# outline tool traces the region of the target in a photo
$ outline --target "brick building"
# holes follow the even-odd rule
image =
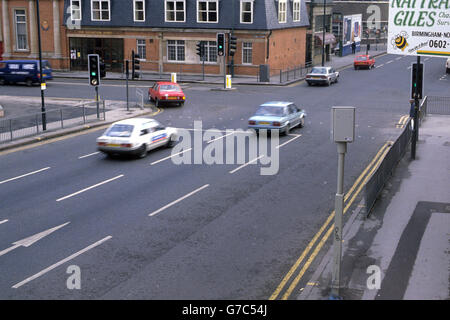
[[[136,51],[142,59],[141,69],[145,71],[164,72],[201,72],[202,64],[196,53],[196,44],[200,41],[207,41],[207,55],[204,69],[207,74],[221,74],[223,70],[223,58],[217,56],[216,39],[217,33],[233,33],[237,38],[237,49],[234,58],[227,57],[227,65],[233,61],[235,74],[257,75],[261,64],[268,64],[272,73],[305,63],[305,53],[306,31],[309,21],[304,0],[40,0],[41,22],[41,30],[44,58],[50,60],[54,69],[87,70],[87,53],[99,53],[110,71],[123,71],[124,60],[130,59],[132,50]],[[4,57],[14,58],[33,58],[37,55],[36,44],[37,40],[35,10],[35,0],[1,0],[3,40],[5,44]]]
[[[1,40],[3,43],[3,59],[38,59],[38,46],[36,4],[36,0],[1,0],[0,4],[1,14]],[[66,29],[62,24],[64,5],[64,0],[40,0],[40,15],[43,59],[49,60],[55,69],[67,69],[69,62],[67,55],[67,44],[65,31]]]

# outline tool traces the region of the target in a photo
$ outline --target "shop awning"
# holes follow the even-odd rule
[[[333,44],[336,43],[336,39],[334,35],[331,33],[325,33],[325,45],[329,44]],[[317,41],[319,45],[323,45],[323,33],[316,33],[315,35],[316,41]]]

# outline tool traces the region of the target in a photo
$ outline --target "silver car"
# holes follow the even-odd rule
[[[310,73],[307,74],[305,79],[309,86],[313,84],[324,84],[329,86],[333,83],[337,83],[339,78],[339,72],[335,71],[336,70],[332,67],[313,67]]]

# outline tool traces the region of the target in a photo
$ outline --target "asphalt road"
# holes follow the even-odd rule
[[[111,159],[96,153],[95,139],[102,131],[96,131],[18,151],[0,155],[0,270],[0,299],[269,299],[333,209],[336,189],[337,148],[330,139],[330,107],[335,106],[353,106],[357,108],[356,141],[349,146],[346,158],[345,190],[349,190],[386,141],[394,139],[398,133],[395,125],[409,110],[410,63],[416,59],[385,55],[377,59],[376,69],[356,71],[350,68],[341,71],[340,82],[329,87],[308,87],[304,82],[288,87],[241,86],[232,92],[210,91],[212,87],[195,84],[183,85],[188,100],[183,108],[166,108],[155,117],[165,125],[192,129],[195,120],[201,120],[204,129],[246,129],[246,121],[258,104],[272,100],[289,100],[304,108],[308,115],[305,128],[292,130],[291,135],[279,139],[279,172],[275,175],[260,175],[260,168],[265,166],[257,162],[244,166],[237,164],[220,165],[194,164],[175,165],[170,159],[159,161],[171,155],[171,149],[157,149],[143,159]],[[425,94],[446,95],[449,79],[445,76],[444,59],[430,58],[425,61]],[[87,98],[93,90],[80,80],[56,80],[49,84],[46,94],[53,97]],[[325,250],[321,249],[287,299],[294,299],[305,285]],[[110,81],[100,90],[106,99],[124,100],[121,83]],[[0,88],[0,95],[39,95],[39,88],[5,86]],[[69,290],[67,267],[77,265],[81,273],[81,289]],[[31,245],[18,241],[55,227],[59,228]],[[358,204],[359,194],[351,208]]]

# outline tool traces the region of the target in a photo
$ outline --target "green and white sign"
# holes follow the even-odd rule
[[[389,0],[390,4],[389,9],[388,42],[387,46],[389,54],[432,56],[450,57],[450,0]]]

